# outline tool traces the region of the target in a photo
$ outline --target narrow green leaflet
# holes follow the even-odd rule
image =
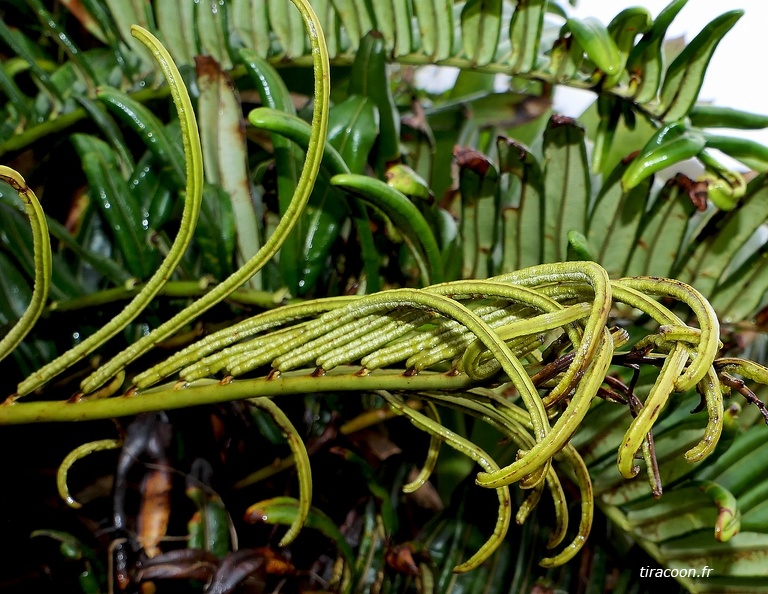
[[[509,61],[513,72],[528,72],[537,67],[539,47],[547,5],[547,0],[519,0],[511,18],[509,34],[511,45],[512,54]]]
[[[621,120],[622,110],[621,98],[609,95],[600,95],[597,99],[598,125],[595,135],[592,159],[592,173],[602,173],[609,163],[616,133]]]
[[[685,122],[681,120],[662,127],[637,154],[622,175],[622,184],[625,190],[630,190],[652,175],[666,168],[697,156],[702,152],[706,145],[706,139],[703,133],[697,130],[689,129]]]
[[[197,44],[194,38],[196,3],[188,2],[178,2],[174,0],[155,0],[154,5],[159,33],[170,54],[178,65],[194,65],[194,56],[198,54]]]
[[[453,2],[449,0],[414,0],[413,5],[420,35],[421,44],[420,51],[435,60],[445,59],[452,55],[453,32],[454,28],[453,17]],[[398,12],[401,19],[407,8],[400,6]],[[398,26],[397,31],[402,31],[402,27]],[[411,29],[409,24],[406,29]]]
[[[342,50],[342,42],[343,32],[339,22],[339,17],[337,12],[333,5],[332,0],[314,0],[312,4],[325,35],[330,58],[336,57]]]
[[[231,81],[213,58],[197,57],[196,64],[200,94],[198,110],[206,178],[209,183],[220,186],[231,202],[231,209],[236,231],[239,264],[246,262],[257,252],[261,244],[251,189],[250,174],[248,170],[244,123],[239,98]],[[250,280],[250,286],[255,289],[262,288],[258,274]]]
[[[467,147],[456,147],[455,154],[459,169],[459,189],[461,197],[461,208],[460,227],[463,250],[463,261],[462,278],[487,278],[493,274],[492,258],[492,249],[498,233],[498,189],[499,179],[498,172],[489,158],[478,151]]]
[[[382,36],[386,52],[391,55],[396,43],[396,33],[395,6],[400,0],[392,0],[389,2],[371,2],[371,6],[376,25],[376,31]]]
[[[31,101],[21,90],[12,77],[8,75],[4,66],[0,64],[0,90],[8,99],[6,106],[10,111],[15,110],[19,117],[13,119],[16,123],[15,128],[22,126],[26,126],[27,122],[34,122],[36,118],[34,107]]]
[[[195,30],[199,44],[200,54],[207,56],[211,56],[219,63],[223,69],[228,70],[233,66],[230,54],[227,25],[227,3],[220,0],[201,0],[195,3]]]
[[[691,218],[696,211],[696,207],[686,190],[686,185],[689,190],[694,181],[684,177],[669,180],[653,200],[651,210],[645,213],[640,224],[640,234],[623,275],[630,276],[668,276],[672,273],[673,267],[683,249],[683,241]]]
[[[627,58],[627,67],[630,77],[630,86],[634,99],[639,103],[646,103],[654,100],[658,94],[662,79],[664,66],[663,51],[663,44],[668,28],[681,9],[686,5],[688,0],[673,0],[656,18],[650,30],[644,34]]]
[[[758,173],[768,171],[768,148],[764,145],[749,139],[705,133],[705,137],[708,148],[712,148],[718,150],[743,163]]]
[[[544,183],[545,193],[543,263],[565,260],[567,252],[567,231],[572,230],[584,233],[586,225],[586,217],[590,196],[590,188],[589,167],[586,153],[584,129],[573,119],[555,115],[550,119],[544,134]]]
[[[465,55],[474,65],[479,66],[487,64],[493,60],[496,54],[499,43],[502,15],[502,0],[468,0],[461,13],[461,26],[463,49]]]
[[[0,359],[4,358],[17,347],[32,328],[42,313],[46,303],[51,283],[52,269],[51,247],[45,215],[37,198],[32,190],[26,186],[25,180],[16,172],[0,165],[0,179],[14,187],[24,205],[31,229],[35,262],[33,291],[28,303],[26,303],[17,323],[0,340]],[[10,292],[17,295],[22,292],[18,288]],[[8,301],[12,302],[14,296],[8,295]],[[24,287],[26,283],[22,282],[18,287]]]
[[[721,15],[708,24],[683,50],[667,69],[659,98],[659,106],[656,111],[665,121],[675,121],[685,116],[697,100],[708,64],[717,46],[724,36],[745,13],[741,10],[733,10]]]
[[[151,54],[144,45],[131,35],[131,25],[137,25],[151,32],[155,32],[155,24],[151,21],[152,13],[142,0],[104,0],[110,14],[115,23],[118,32],[123,42],[129,46],[132,54],[139,57],[142,71],[154,71],[156,66]]]
[[[65,52],[80,75],[84,80],[89,90],[89,94],[92,94],[95,84],[104,82],[92,67],[88,59],[67,33],[42,3],[41,0],[27,0],[29,5],[37,15],[43,27],[47,29],[50,36],[57,44],[61,51]]]
[[[3,19],[0,19],[0,38],[12,51],[16,55],[24,59],[28,66],[31,72],[54,101],[64,102],[64,94],[53,83],[49,74],[39,63],[39,56],[34,53],[35,50],[40,51],[37,47],[24,37],[20,31],[10,29]]]
[[[305,33],[301,15],[291,3],[284,0],[266,0],[269,17],[269,22],[271,31],[282,48],[283,56],[286,59],[297,57],[304,54],[305,46]]]
[[[734,210],[726,213],[720,213],[710,222],[696,241],[696,247],[691,256],[684,261],[678,274],[680,281],[689,282],[705,295],[712,294],[718,281],[737,253],[768,217],[768,188],[763,180],[759,179],[754,182],[746,198],[741,201]]]
[[[768,255],[767,246],[764,245],[751,256],[725,279],[719,282],[711,299],[712,306],[725,321],[738,321],[747,320],[754,317],[758,308],[764,305],[765,296],[768,291]]]
[[[0,207],[3,224],[3,233],[0,233],[0,245],[8,254],[12,255],[20,269],[30,278],[34,278],[37,273],[35,263],[35,237],[30,226],[16,206],[11,207],[3,203]],[[54,299],[66,299],[82,295],[85,291],[81,284],[74,276],[59,254],[53,252],[51,267],[51,284],[48,296]]]
[[[411,2],[408,0],[391,0],[394,15],[395,33],[395,44],[394,55],[397,56],[409,54],[414,48],[415,44],[412,38],[411,23],[412,14],[411,13]],[[420,0],[423,2],[431,0]]]
[[[277,497],[261,501],[250,506],[246,512],[246,520],[254,523],[261,522],[273,525],[292,525],[299,513],[299,501],[290,497]],[[352,549],[334,522],[321,511],[313,507],[310,511],[305,524],[306,527],[318,530],[326,536],[335,544],[349,566],[354,566],[354,555]]]
[[[768,116],[744,111],[726,107],[704,104],[698,104],[693,107],[688,114],[693,126],[701,128],[717,128],[722,127],[740,129],[763,129],[768,127]]]
[[[587,57],[606,75],[606,85],[611,86],[619,79],[624,67],[624,60],[608,30],[597,18],[589,17],[583,20],[572,18],[568,20],[566,25],[575,39],[582,48]]]
[[[63,0],[62,3],[83,26],[91,34],[103,43],[107,43],[107,36],[101,23],[104,22],[91,12],[93,2],[84,2],[76,0]],[[102,15],[104,14],[102,9]]]
[[[154,154],[147,149],[137,163],[128,177],[127,183],[129,190],[140,204],[150,226],[155,230],[161,229],[171,216],[173,207],[173,201],[171,195],[171,189],[175,189],[174,184],[168,180],[166,176],[157,176],[157,164]]]
[[[12,324],[22,317],[32,298],[32,291],[27,278],[11,261],[4,252],[0,252],[0,322],[3,326]]]
[[[638,35],[647,33],[653,24],[653,20],[650,13],[646,8],[640,7],[632,7],[623,10],[612,19],[607,28],[608,32],[613,40],[618,51],[621,56],[622,64],[625,65],[630,53],[635,48],[635,40]]]
[[[436,211],[436,231],[441,249],[441,258],[443,262],[445,281],[452,281],[461,278],[462,259],[461,255],[462,251],[460,232],[458,224],[455,218],[446,210],[439,207]]]
[[[59,243],[61,247],[71,250],[82,262],[80,268],[85,264],[91,267],[97,272],[112,283],[118,285],[125,283],[130,277],[130,273],[122,266],[113,260],[88,248],[87,244],[83,245],[78,239],[73,238],[69,230],[56,220],[48,217],[47,222],[50,233]]]
[[[364,96],[372,100],[378,110],[380,134],[377,143],[377,170],[383,173],[387,163],[398,160],[400,156],[400,116],[394,101],[388,76],[384,39],[373,30],[362,39],[352,67],[349,86],[349,94]]]
[[[372,30],[372,24],[366,3],[359,0],[331,0],[339,17],[342,26],[345,28],[350,45],[350,49],[356,52],[360,41],[365,34]]]
[[[267,57],[270,48],[269,25],[266,2],[262,0],[232,0],[230,11],[230,25],[234,30],[248,49],[260,57]]]
[[[511,139],[500,138],[497,142],[501,175],[500,192],[500,204],[502,219],[503,246],[502,250],[502,273],[506,273],[541,262],[543,241],[542,240],[544,220],[544,181],[539,163],[529,148]]]
[[[189,480],[186,489],[186,495],[195,503],[196,511],[188,523],[189,540],[188,549],[196,548],[208,551],[221,558],[231,551],[230,532],[230,525],[231,521],[226,507],[220,497],[208,487],[202,488],[200,484],[193,480]]]
[[[647,178],[634,188],[626,192],[622,189],[621,178],[627,165],[621,162],[608,177],[599,192],[588,218],[589,226],[587,237],[590,244],[595,250],[595,261],[604,266],[611,277],[621,276],[635,247],[642,217],[645,212],[652,183],[653,177]]]
[[[173,143],[160,120],[145,106],[126,94],[112,88],[104,87],[98,90],[98,99],[104,103],[110,110],[139,135],[147,147],[168,172],[178,187],[184,187],[184,162],[181,147]]]
[[[195,241],[200,247],[200,255],[205,273],[209,274],[218,279],[226,278],[233,270],[235,255],[236,234],[235,229],[236,222],[234,214],[232,199],[228,193],[218,185],[207,183],[204,186],[200,214],[195,231]]]

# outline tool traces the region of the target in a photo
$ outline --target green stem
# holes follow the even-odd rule
[[[49,314],[73,311],[102,306],[108,304],[131,299],[141,291],[145,285],[141,284],[133,286],[120,286],[64,301],[52,301],[44,313]],[[303,300],[293,299],[284,300],[280,292],[257,291],[245,289],[237,289],[227,299],[238,304],[259,307],[265,309],[272,309],[290,303],[298,303]],[[206,294],[212,290],[205,281],[168,281],[156,295],[169,298],[195,298]]]
[[[25,402],[9,400],[0,405],[0,425],[39,422],[64,422],[106,419],[201,405],[214,404],[257,397],[272,397],[284,395],[299,395],[311,393],[415,390],[421,391],[465,389],[475,384],[464,375],[457,376],[428,372],[415,376],[405,376],[401,370],[380,370],[364,376],[356,375],[357,367],[339,367],[320,377],[313,376],[309,370],[301,370],[285,373],[274,379],[263,378],[233,381],[223,384],[215,380],[200,380],[188,386],[171,384],[156,388],[132,397],[126,396],[94,400]]]

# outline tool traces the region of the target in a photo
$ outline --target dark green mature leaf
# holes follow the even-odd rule
[[[634,157],[622,176],[622,185],[627,190],[634,188],[645,179],[662,170],[697,156],[702,152],[706,145],[706,139],[702,132],[688,127],[685,121],[681,120],[667,125],[661,128]]]
[[[124,262],[133,275],[141,279],[146,278],[154,270],[156,262],[155,253],[149,241],[149,223],[139,203],[129,191],[125,182],[120,176],[115,174],[119,169],[117,157],[109,145],[93,136],[79,134],[72,136],[72,141],[79,155],[90,186],[90,193],[110,227]]]
[[[35,265],[32,232],[26,219],[15,206],[8,206],[15,203],[4,200],[0,205],[0,220],[3,224],[0,228],[0,247],[11,257],[22,272],[28,275],[28,278],[34,278]],[[83,295],[85,290],[58,253],[53,253],[53,259],[50,295],[51,299],[65,299]]]
[[[705,134],[707,147],[721,151],[731,157],[743,163],[758,173],[762,173],[768,171],[768,148],[760,143],[743,138],[710,134]]]
[[[148,108],[129,96],[115,89],[107,88],[100,88],[98,97],[109,109],[138,134],[147,147],[151,151],[178,188],[183,188],[185,179],[183,154],[180,145],[173,142],[169,137],[161,122]]]
[[[653,21],[650,13],[646,8],[640,7],[631,7],[621,11],[612,19],[607,28],[619,52],[622,56],[622,60],[624,64],[635,45],[635,41],[638,35],[645,34],[651,28]]]
[[[28,0],[28,4],[37,15],[43,27],[47,29],[50,36],[68,56],[81,75],[92,93],[95,84],[100,84],[106,82],[100,78],[89,62],[86,56],[43,4],[41,0]]]
[[[351,70],[349,89],[349,94],[367,97],[372,100],[378,110],[380,134],[377,143],[377,170],[382,174],[387,163],[398,160],[400,156],[400,116],[394,101],[387,72],[386,57],[383,38],[376,31],[368,33],[362,40]]]
[[[376,27],[375,30],[382,36],[385,49],[390,55],[395,48],[396,40],[396,30],[397,24],[395,16],[396,9],[394,5],[398,4],[399,0],[393,0],[390,2],[370,2]]]
[[[368,4],[363,0],[331,0],[336,10],[342,26],[345,28],[350,44],[350,50],[357,51],[361,39],[369,32],[374,29],[371,15],[368,10]]]
[[[411,4],[409,0],[391,0],[393,11],[395,30],[395,41],[394,56],[409,54],[414,49],[416,44],[412,38],[412,32],[411,21],[412,17],[411,8]]]
[[[159,172],[155,155],[148,149],[136,164],[128,179],[127,183],[129,190],[140,204],[142,209],[146,214],[150,227],[156,230],[161,229],[168,221],[172,214],[174,205],[172,197],[172,189],[176,189],[168,176],[158,175]]]
[[[91,99],[86,97],[78,97],[77,101],[86,111],[94,122],[99,128],[104,136],[109,142],[119,158],[120,170],[125,178],[135,167],[133,157],[124,140],[121,133],[114,121],[108,114],[105,108]]]
[[[768,116],[725,107],[706,104],[699,104],[694,106],[688,114],[693,126],[701,128],[719,128],[721,127],[739,129],[763,129],[768,127]]]
[[[296,111],[285,83],[274,68],[264,59],[251,50],[241,50],[241,58],[250,77],[255,85],[264,106],[294,115]],[[276,174],[277,197],[281,216],[287,211],[298,183],[302,154],[298,148],[288,139],[274,132],[271,136]],[[280,270],[284,283],[293,294],[298,293],[299,281],[299,272],[295,264],[298,260],[301,249],[300,243],[306,232],[302,218],[280,248]]]
[[[206,183],[204,187],[200,218],[195,229],[195,240],[199,245],[205,271],[218,279],[223,279],[233,272],[235,244],[235,219],[231,199],[228,193],[219,186]]]
[[[27,122],[33,122],[37,119],[32,102],[21,90],[12,77],[9,76],[4,67],[0,67],[0,90],[8,99],[6,106],[10,114],[17,114],[13,119],[14,123],[14,128],[18,128]]]
[[[606,171],[610,165],[615,137],[621,122],[622,110],[621,100],[616,97],[607,95],[600,95],[597,100],[598,127],[595,133],[592,160],[592,172],[610,175],[610,170]]]
[[[39,62],[43,56],[41,50],[18,30],[11,30],[2,18],[0,21],[0,39],[12,50],[14,54],[22,58],[27,63],[28,67],[37,80],[53,101],[61,103],[64,101],[64,94],[61,89],[54,84],[49,75]]]
[[[349,212],[346,202],[340,192],[325,183],[317,183],[304,214],[304,224],[307,231],[304,246],[304,254],[300,272],[299,293],[304,294],[313,287],[322,272],[327,271],[326,260],[332,246],[341,232],[341,227]],[[375,106],[370,99],[358,96],[350,96],[347,100],[330,110],[328,141],[337,150],[347,169],[343,172],[362,173],[378,134],[378,114]],[[356,218],[361,217],[363,213],[357,213]],[[361,231],[360,224],[357,232]]]
[[[4,253],[0,252],[0,324],[10,327],[22,316],[27,308],[32,296],[31,287],[27,279],[9,259]]]
[[[364,202],[381,211],[396,227],[403,235],[420,266],[425,272],[424,285],[443,282],[443,264],[437,244],[431,229],[420,211],[405,195],[382,181],[357,174],[339,174],[329,180],[333,186],[340,187],[358,197]]]
[[[52,237],[59,241],[61,246],[72,251],[85,264],[89,266],[100,275],[114,284],[119,285],[125,283],[131,276],[125,269],[112,259],[94,251],[81,244],[82,238],[76,238],[72,237],[67,229],[56,220],[48,217],[47,224]]]

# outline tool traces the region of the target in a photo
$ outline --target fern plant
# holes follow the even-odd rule
[[[735,390],[766,412],[741,378],[765,384],[768,369],[721,348],[719,315],[742,343],[747,320],[759,319],[767,288],[761,280],[764,175],[749,182],[717,161],[711,150],[720,149],[760,171],[765,167],[764,147],[708,132],[711,127],[765,126],[765,117],[695,105],[708,58],[741,13],[732,11],[715,20],[666,67],[663,57],[663,35],[685,1],[675,1],[653,20],[645,9],[624,10],[608,26],[566,18],[556,3],[423,1],[348,2],[261,2],[199,4],[88,2],[54,14],[38,0],[14,11],[38,18],[58,47],[35,43],[36,28],[0,26],[0,36],[13,54],[0,73],[6,96],[0,151],[20,170],[31,146],[42,163],[72,152],[59,133],[68,130],[88,187],[78,189],[65,226],[45,216],[24,177],[3,166],[3,314],[11,329],[1,344],[16,385],[0,412],[2,424],[110,418],[248,399],[246,412],[263,431],[284,435],[291,450],[279,468],[297,467],[299,498],[269,497],[249,507],[246,520],[289,525],[279,545],[295,540],[303,523],[320,530],[338,547],[337,561],[321,565],[329,589],[482,589],[530,586],[530,570],[506,574],[501,567],[515,553],[521,569],[534,556],[546,567],[559,566],[580,553],[593,521],[593,492],[611,520],[670,568],[713,565],[714,579],[681,580],[693,591],[756,591],[763,580],[765,539],[759,459],[738,455],[765,444],[765,431],[723,404],[723,391]],[[418,543],[399,530],[388,492],[367,462],[345,447],[336,452],[361,474],[371,501],[359,515],[360,546],[353,550],[333,521],[311,505],[310,453],[294,419],[272,402],[277,395],[364,393],[369,400],[341,429],[349,433],[397,413],[430,437],[428,461],[414,479],[394,481],[408,492],[423,489],[438,462],[438,482],[451,485],[450,456],[436,454],[441,441],[480,466],[479,485],[495,490],[499,510],[495,526],[479,531],[455,512],[426,527]],[[198,510],[189,527],[187,549],[159,545],[172,514],[168,416],[140,416],[120,439],[97,440],[74,449],[59,469],[59,489],[68,501],[67,471],[92,451],[121,448],[115,480],[113,527],[121,534],[114,575],[120,585],[182,577],[202,579],[209,591],[234,591],[250,573],[293,575],[296,568],[273,549],[240,549],[226,529],[228,510],[198,466],[187,467],[189,496]],[[547,487],[556,517],[544,552],[533,543],[513,553],[506,542],[514,497],[520,524],[530,515]],[[553,83],[594,89],[598,96],[592,148],[580,123],[550,113],[548,99]],[[427,98],[410,84],[410,67],[430,63],[458,66],[464,70],[448,96]],[[71,344],[33,322],[130,299],[114,318],[74,320]],[[135,519],[125,510],[126,477],[137,455],[148,457],[155,469],[143,473],[142,503]],[[661,186],[652,179],[660,168],[696,157],[707,171],[699,182],[680,175]],[[581,506],[569,523],[563,475],[577,486]],[[689,417],[690,401],[679,395],[697,388],[706,412]],[[64,372],[77,375],[79,394],[55,397],[73,378],[51,385]],[[100,42],[74,39],[65,25],[75,19]],[[497,72],[510,76],[511,92],[493,92]],[[264,106],[251,112],[244,130],[241,102],[257,100]],[[636,480],[635,454],[641,455],[650,481]],[[99,350],[110,356],[87,369],[80,362]],[[179,350],[166,359],[149,351],[158,344]],[[81,552],[72,536],[44,533]],[[307,97],[310,62],[316,75],[312,102]],[[31,233],[16,207],[17,196],[26,205]],[[103,348],[111,337],[125,345],[117,354]],[[171,94],[177,116],[161,118]],[[273,474],[262,468],[240,488]],[[245,307],[265,311],[236,322]],[[493,443],[499,436],[515,444],[511,451]],[[48,231],[62,247],[51,254]],[[759,359],[760,335],[748,350]],[[197,95],[196,112],[182,81]],[[66,57],[59,67],[46,49]],[[42,184],[47,200],[55,177]],[[568,584],[568,572],[549,578]],[[595,564],[594,587],[604,579]],[[672,488],[659,503],[662,484]]]

